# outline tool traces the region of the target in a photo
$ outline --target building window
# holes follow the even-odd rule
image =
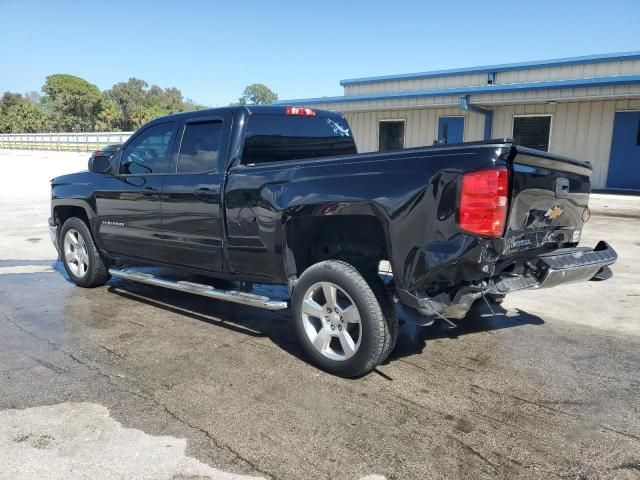
[[[526,147],[544,151],[548,151],[551,127],[551,115],[537,115],[535,116],[515,116],[513,126],[513,138],[516,144]]]
[[[404,148],[404,142],[405,120],[385,120],[379,122],[379,151],[399,150]]]

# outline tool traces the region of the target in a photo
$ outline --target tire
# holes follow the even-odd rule
[[[73,282],[80,287],[91,288],[106,284],[110,277],[106,264],[96,247],[88,227],[84,221],[76,217],[71,217],[63,224],[59,239],[60,254],[65,270]]]
[[[292,309],[295,331],[302,349],[311,361],[325,371],[344,377],[357,377],[368,373],[387,358],[394,348],[398,333],[398,323],[394,306],[377,273],[366,269],[359,269],[348,263],[336,260],[326,260],[311,266],[299,278],[292,296]]]

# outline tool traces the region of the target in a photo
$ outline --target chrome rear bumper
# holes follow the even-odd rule
[[[613,276],[609,266],[617,261],[617,253],[606,241],[600,241],[594,249],[583,247],[563,249],[556,250],[539,256],[527,262],[528,274],[523,276],[502,278],[494,282],[492,293],[503,294],[523,289],[538,288],[548,288],[564,284],[595,280],[605,280]]]
[[[568,283],[572,283],[593,280],[603,280],[611,277],[612,273],[609,268],[617,259],[617,253],[606,241],[600,241],[594,249],[586,248],[576,248],[562,254],[556,252],[538,257],[540,261],[539,267],[542,267],[543,275],[540,279],[540,288],[546,288]]]

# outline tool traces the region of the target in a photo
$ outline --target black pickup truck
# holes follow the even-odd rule
[[[361,376],[386,359],[394,347],[398,330],[397,311],[449,320],[463,318],[474,301],[483,297],[497,300],[512,291],[609,278],[617,253],[603,240],[594,248],[578,247],[582,226],[589,216],[590,164],[518,146],[506,140],[413,148],[390,152],[358,154],[349,125],[340,113],[285,106],[241,106],[177,114],[154,120],[141,128],[110,158],[93,158],[87,171],[52,179],[51,235],[70,278],[81,287],[96,287],[114,276],[272,310],[290,308],[302,350],[320,367],[342,376]],[[158,269],[132,268],[151,264],[176,272],[211,277],[211,282],[243,286],[231,290],[157,274]],[[288,286],[288,298],[275,298],[250,292],[251,284],[278,284]],[[391,265],[392,280],[386,285],[378,274],[382,260]]]

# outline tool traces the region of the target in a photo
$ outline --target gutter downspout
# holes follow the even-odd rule
[[[464,96],[460,97],[460,108],[465,111],[470,111],[484,115],[485,119],[484,132],[484,140],[488,140],[491,139],[493,110],[491,110],[479,107],[470,103],[469,94]]]

